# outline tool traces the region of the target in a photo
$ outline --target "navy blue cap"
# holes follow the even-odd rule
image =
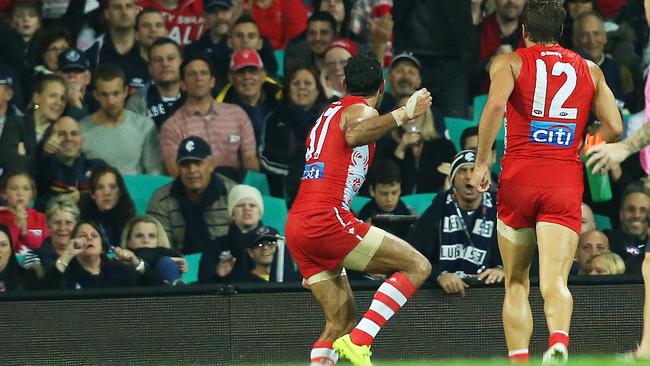
[[[87,58],[82,51],[76,48],[68,48],[60,53],[58,59],[59,68],[61,71],[74,70],[81,70],[85,71],[90,69],[90,64]]]
[[[451,173],[450,178],[453,185],[454,176],[461,167],[469,164],[474,165],[476,158],[476,152],[473,150],[463,150],[456,154],[452,161],[451,166]]]
[[[413,52],[409,51],[403,51],[394,56],[392,59],[389,69],[392,69],[397,63],[398,62],[404,60],[408,60],[414,63],[418,69],[421,69],[421,65],[419,61],[415,56]]]
[[[204,0],[204,7],[203,5],[204,10],[208,11],[218,9],[222,9],[226,10],[232,8],[233,6],[233,1],[231,0]]]
[[[212,155],[211,149],[207,142],[201,138],[196,136],[189,136],[183,140],[180,144],[177,153],[176,163],[180,163],[183,161],[190,160],[201,161],[208,157]]]
[[[268,226],[260,225],[254,232],[254,240],[249,244],[249,248],[253,248],[258,246],[260,242],[265,240],[270,241],[276,241],[281,238],[277,230],[273,228]]]

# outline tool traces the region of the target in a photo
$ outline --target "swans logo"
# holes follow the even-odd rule
[[[566,148],[572,146],[576,131],[576,123],[545,122],[531,120],[530,141],[532,142],[552,145]]]

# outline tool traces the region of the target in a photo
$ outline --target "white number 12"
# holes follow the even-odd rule
[[[569,119],[577,119],[577,108],[564,108],[563,105],[575,89],[577,78],[575,69],[571,64],[558,62],[553,65],[552,72],[552,76],[560,76],[563,72],[567,76],[566,80],[557,92],[551,101],[548,115],[550,118]],[[545,61],[538,59],[536,61],[536,81],[533,100],[532,115],[536,117],[545,117],[545,112],[546,96],[548,79]]]

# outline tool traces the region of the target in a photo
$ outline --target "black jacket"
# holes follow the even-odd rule
[[[8,116],[0,138],[0,166],[6,170],[27,170],[33,177],[36,170],[36,165],[37,143],[35,122],[33,116],[33,111],[30,111],[22,117],[14,116]],[[24,156],[18,153],[18,147],[21,143],[24,145],[25,152]]]

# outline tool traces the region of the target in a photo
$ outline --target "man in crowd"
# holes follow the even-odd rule
[[[227,198],[231,188],[235,185],[233,181],[214,172],[215,163],[210,147],[206,141],[197,136],[189,136],[180,142],[176,156],[176,164],[178,168],[178,177],[172,182],[157,190],[152,196],[146,212],[160,221],[168,235],[172,247],[186,254],[201,252],[216,238],[227,234],[230,223]]]
[[[306,32],[289,41],[285,52],[284,65],[285,75],[294,68],[300,65],[309,65],[320,71],[324,68],[324,58],[328,45],[339,38],[337,30],[337,23],[334,17],[330,13],[319,11],[312,14],[308,20],[308,24]]]
[[[135,4],[135,0],[107,0],[105,3],[106,7],[103,13],[107,23],[107,32],[99,37],[90,49],[85,52],[91,64],[91,70],[95,70],[100,65],[110,63],[118,65],[123,71],[126,77],[126,83],[130,94],[144,86],[149,79],[146,62],[140,54],[140,48],[136,41],[136,32],[135,27],[138,10]]]
[[[259,170],[259,161],[257,157],[255,139],[252,124],[246,113],[238,106],[226,103],[217,103],[212,96],[211,91],[215,84],[215,80],[209,59],[205,56],[197,55],[188,57],[184,60],[181,66],[182,87],[187,92],[187,99],[184,105],[166,121],[161,130],[161,155],[168,173],[175,177],[178,173],[176,152],[182,140],[189,136],[197,136],[207,141],[211,148],[213,159],[210,160],[218,167],[227,167],[239,173],[243,170]]]
[[[92,98],[89,92],[89,87],[91,80],[90,63],[85,55],[81,50],[74,48],[68,48],[59,54],[58,61],[60,74],[66,80],[67,86],[67,96],[66,113],[76,120],[81,120],[89,115],[92,104]]]
[[[496,237],[496,193],[490,191],[481,193],[469,184],[475,160],[475,151],[465,150],[458,153],[452,161],[451,172],[452,188],[441,194],[437,195],[433,202],[416,223],[407,240],[430,260],[433,268],[431,276],[448,294],[457,293],[463,295],[470,282],[478,282],[489,284],[502,282],[504,277]]]
[[[138,114],[152,118],[159,131],[163,124],[185,101],[185,93],[181,91],[180,68],[182,61],[182,52],[180,46],[174,41],[169,38],[158,38],[152,45],[150,49],[149,66],[149,72],[153,81],[130,97],[127,102],[126,108]]]
[[[280,85],[267,75],[262,59],[257,52],[251,49],[243,49],[234,53],[230,65],[230,71],[228,75],[230,82],[217,96],[217,102],[224,102],[238,105],[245,110],[253,125],[256,141],[262,141],[267,118],[272,113],[279,108],[282,90]]]
[[[127,94],[127,87],[124,74],[117,66],[108,64],[100,67],[95,75],[93,95],[99,104],[99,110],[81,121],[82,131],[86,141],[83,150],[90,158],[100,158],[116,168],[124,175],[151,174],[159,174],[163,171],[160,159],[158,133],[153,122],[150,118],[136,114],[125,109],[125,101]]]
[[[45,141],[42,153],[37,163],[39,167],[37,179],[38,195],[35,207],[43,212],[50,198],[60,195],[66,195],[72,202],[79,202],[80,195],[89,192],[90,186],[90,178],[94,170],[107,165],[102,159],[89,159],[81,152],[84,142],[78,122],[71,117],[62,116],[52,124],[51,133],[43,137]]]
[[[140,55],[145,61],[149,61],[149,55],[151,46],[158,38],[167,37],[169,32],[165,26],[164,18],[158,10],[151,8],[145,8],[137,15],[135,28],[136,30],[135,37],[138,42]]]
[[[178,43],[184,46],[200,38],[204,25],[204,19],[202,16],[202,12],[203,1],[195,0],[137,0],[137,6],[141,8],[153,8],[159,11],[164,16],[166,28],[169,30],[169,37]]]
[[[650,208],[650,196],[645,192],[640,184],[632,184],[625,189],[619,211],[620,223],[620,227],[616,229],[606,231],[613,252],[617,253],[624,259],[628,273],[636,274],[641,273],[641,266],[648,238],[648,211]]]
[[[577,274],[582,275],[588,275],[590,269],[588,265],[589,262],[594,256],[609,252],[610,251],[609,240],[603,232],[596,230],[591,230],[581,234],[578,242],[578,246],[575,257],[577,265]]]

